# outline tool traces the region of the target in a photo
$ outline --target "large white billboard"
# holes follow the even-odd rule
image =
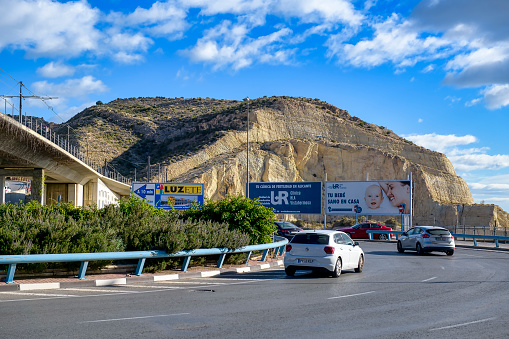
[[[389,181],[327,181],[325,186],[325,213],[331,215],[347,215],[351,214],[366,215],[400,215],[402,210],[403,214],[411,214],[412,203],[411,202],[412,193],[411,182],[408,180],[398,181],[393,180]]]

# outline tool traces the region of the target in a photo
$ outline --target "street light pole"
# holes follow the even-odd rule
[[[242,100],[247,101],[247,144],[246,148],[247,156],[247,163],[246,186],[246,197],[250,198],[249,197],[249,102],[250,98],[248,97],[246,97],[246,98]]]

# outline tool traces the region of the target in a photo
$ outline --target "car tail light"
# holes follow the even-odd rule
[[[334,254],[335,248],[331,246],[325,246],[324,249],[325,253],[328,254]]]
[[[290,252],[292,248],[293,247],[289,244],[287,244],[286,247],[286,252]]]
[[[451,233],[451,239],[454,240],[454,237]]]
[[[426,234],[422,234],[421,237],[426,238],[430,238],[430,235]]]
[[[290,233],[290,231],[288,230],[283,229],[283,230],[280,231],[283,233]]]

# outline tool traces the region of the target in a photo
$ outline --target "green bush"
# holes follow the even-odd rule
[[[183,211],[182,215],[184,219],[201,220],[208,220],[228,224],[230,230],[236,230],[247,233],[250,238],[250,244],[255,244],[268,243],[272,241],[271,236],[276,230],[276,226],[274,225],[275,215],[272,210],[265,207],[258,202],[242,196],[228,196],[223,199],[216,201],[208,201],[202,205],[196,205],[187,211]]]
[[[199,248],[223,248],[234,249],[243,247],[249,244],[271,242],[270,235],[275,231],[273,212],[256,202],[240,197],[229,197],[223,201],[209,202],[201,206],[195,206],[189,211],[167,211],[158,209],[142,200],[131,198],[119,201],[119,205],[109,205],[102,209],[93,208],[75,208],[70,204],[41,205],[34,202],[24,205],[0,204],[0,253],[8,255],[30,254],[83,253],[149,250],[164,250],[170,253]],[[75,267],[80,263],[64,263],[58,264],[36,264],[20,265],[20,267],[37,271],[50,267]],[[151,269],[157,269],[176,265],[178,258],[170,259],[153,260]],[[99,267],[110,263],[103,261],[93,261],[93,267]]]

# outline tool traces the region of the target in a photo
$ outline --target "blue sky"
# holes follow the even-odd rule
[[[119,98],[149,96],[237,99],[277,95],[300,96],[324,100],[366,121],[381,125],[420,145],[446,154],[460,176],[466,180],[477,203],[495,203],[509,211],[509,135],[507,131],[509,111],[509,2],[498,0],[273,0],[198,0],[142,1],[104,0],[64,2],[45,0],[0,0],[3,15],[0,21],[0,95],[17,95],[20,81],[27,87],[24,94],[59,97],[46,102],[51,109],[39,100],[24,100],[24,111],[60,123],[99,100],[106,102]],[[17,99],[8,99],[7,108],[12,102],[17,110]]]

